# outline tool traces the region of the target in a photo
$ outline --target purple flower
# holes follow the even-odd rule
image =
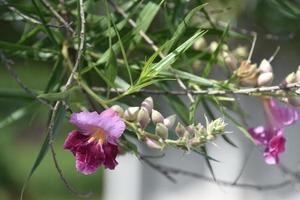
[[[115,111],[108,109],[99,114],[96,112],[86,112],[74,113],[71,115],[70,122],[76,125],[77,129],[70,132],[64,143],[64,148],[70,150],[76,158],[76,166],[77,170],[87,175],[95,172],[102,164],[105,168],[114,169],[117,164],[116,157],[118,153],[117,139],[121,136],[124,131],[126,127],[125,124]]]
[[[279,154],[285,151],[284,127],[292,124],[299,119],[299,115],[298,111],[294,108],[289,106],[278,106],[276,102],[272,97],[267,99],[263,99],[263,104],[266,117],[266,125],[248,129],[249,132],[257,144],[264,146],[264,159],[267,164],[279,164]]]

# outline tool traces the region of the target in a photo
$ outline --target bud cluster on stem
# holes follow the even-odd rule
[[[169,134],[174,125],[176,121],[176,115],[172,115],[165,117],[157,110],[153,109],[153,100],[150,96],[141,103],[140,107],[129,107],[124,111],[120,106],[116,105],[110,107],[119,114],[126,122],[130,126],[132,131],[136,132],[137,136],[141,140],[149,147],[154,149],[158,149],[162,150],[166,145],[170,145],[174,147],[180,148],[185,150],[189,150],[193,148],[197,148],[209,141],[215,140],[217,136],[223,133],[226,125],[222,119],[217,119],[211,122],[206,121],[206,127],[199,123],[196,125],[192,124],[187,126],[183,126],[179,121],[175,129],[175,133],[177,134],[178,138],[174,140],[169,139]],[[149,133],[146,129],[151,122],[155,127],[155,133]]]

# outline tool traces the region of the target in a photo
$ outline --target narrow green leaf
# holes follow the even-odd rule
[[[42,161],[47,152],[49,148],[49,135],[50,133],[48,132],[46,137],[37,156],[35,161],[24,183],[22,189],[20,198],[21,200],[23,199],[23,195],[27,185],[31,178],[34,173]],[[65,116],[65,111],[63,107],[64,106],[60,106],[57,112],[54,123],[53,132],[53,137],[56,137],[61,127],[63,120]],[[51,119],[51,114],[50,117]]]

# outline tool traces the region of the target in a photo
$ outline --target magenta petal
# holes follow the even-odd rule
[[[268,102],[268,105],[272,114],[272,115],[276,121],[276,122],[279,127],[283,125],[290,125],[296,122],[299,118],[299,114],[298,110],[292,107],[287,105],[283,106],[279,106],[274,99],[270,99]]]
[[[105,168],[114,169],[115,167],[115,166],[119,163],[115,160],[118,153],[118,148],[117,146],[113,144],[107,143],[108,144],[104,144],[102,147],[105,155],[105,159],[104,164]]]
[[[247,129],[249,130],[248,131],[253,138],[255,140],[256,144],[266,145],[268,142],[269,136],[268,134],[270,133],[267,133],[265,127],[261,126],[258,127],[252,128]]]
[[[268,164],[278,164],[279,162],[279,154],[285,151],[285,141],[286,141],[284,137],[283,136],[279,134],[279,135],[273,137],[270,141],[266,149],[264,154],[265,162]]]
[[[108,141],[116,144],[116,139],[117,139],[121,136],[124,131],[126,127],[125,124],[116,112],[111,109],[107,109],[101,113],[100,116],[100,120],[99,125],[104,132],[108,134]]]
[[[83,133],[81,134],[89,135],[96,131],[99,127],[101,119],[100,115],[96,112],[82,112],[78,113],[72,113],[70,120],[70,122],[77,126],[79,130]]]
[[[64,145],[64,149],[67,149],[70,150],[75,156],[76,152],[77,148],[78,148],[82,145],[88,140],[88,136],[84,135],[79,132],[75,130],[69,133],[68,136],[65,141]]]
[[[77,149],[76,156],[76,166],[77,170],[86,175],[88,175],[94,173],[97,169],[103,162],[105,158],[104,154],[102,151],[101,146],[96,143],[89,143],[91,144],[81,146],[81,147]]]

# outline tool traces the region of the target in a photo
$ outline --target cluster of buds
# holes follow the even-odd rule
[[[229,45],[223,44],[222,45],[220,49],[219,48],[218,60],[224,60],[224,62],[231,70],[235,70],[237,67],[238,60],[242,59],[247,55],[247,51],[246,47],[242,46],[239,46],[231,51],[228,46]],[[193,48],[198,51],[208,50],[210,53],[214,53],[218,47],[219,46],[218,42],[214,41],[210,42],[209,46],[203,37],[199,39],[193,44]],[[196,71],[200,71],[201,60],[196,60],[192,65],[195,70]]]
[[[170,130],[172,129],[175,123],[176,119],[176,115],[171,115],[165,118],[161,113],[153,108],[153,100],[150,96],[141,103],[140,107],[129,107],[124,111],[120,106],[116,105],[110,107],[115,111],[124,119],[129,122],[136,124],[140,133],[140,139],[146,143],[150,148],[157,149],[161,150],[168,144],[187,150],[199,147],[207,142],[215,139],[219,135],[223,133],[226,125],[222,119],[217,119],[209,123],[206,119],[206,127],[200,124],[194,125],[184,126],[180,123],[178,123],[175,129],[178,139],[174,140],[168,139]],[[150,134],[145,130],[151,122],[155,127],[155,134]]]
[[[120,114],[121,112],[121,116],[126,120],[130,122],[134,122],[138,125],[141,130],[145,130],[150,123],[152,122],[155,126],[155,134],[161,138],[163,140],[167,139],[168,138],[169,130],[170,129],[174,126],[176,120],[176,116],[174,115],[165,118],[160,112],[154,109],[153,108],[153,101],[152,97],[148,97],[141,103],[140,107],[130,107],[124,111],[123,110],[120,106],[113,106],[112,109],[113,109]]]
[[[274,77],[272,67],[269,61],[265,59],[263,59],[257,68],[257,64],[253,64],[249,61],[248,60],[244,61],[241,62],[240,66],[235,72],[236,75],[239,79],[240,84],[246,86],[266,86],[271,85]]]
[[[299,66],[296,72],[294,72],[290,73],[286,78],[285,77],[284,84],[299,83],[300,83],[300,66]],[[300,97],[298,96],[290,96],[286,98],[285,97],[284,101],[290,104],[290,105],[299,107],[300,105]],[[297,92],[296,90],[296,93],[299,93],[300,91],[299,92],[300,89],[299,88]]]
[[[179,146],[186,149],[195,148],[202,146],[204,144],[209,141],[215,140],[217,136],[223,133],[224,133],[226,124],[225,123],[221,118],[219,118],[209,123],[207,120],[205,128],[200,122],[196,125],[193,124],[185,127],[180,123],[178,123],[175,129],[175,131],[178,137],[177,144]]]

